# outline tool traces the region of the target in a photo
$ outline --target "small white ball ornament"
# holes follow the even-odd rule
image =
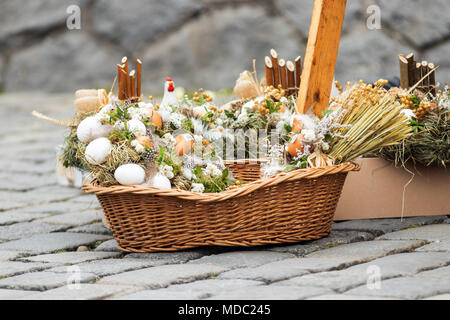
[[[91,164],[97,165],[101,164],[105,162],[108,155],[110,154],[112,146],[111,142],[106,138],[98,138],[89,143],[90,144],[86,147],[85,156],[87,161]]]
[[[136,164],[126,164],[118,167],[115,171],[114,176],[117,181],[122,185],[140,185],[144,183],[145,179],[145,170],[140,166]]]
[[[132,132],[133,132],[136,137],[138,136],[142,136],[146,135],[146,128],[144,124],[141,121],[137,120],[131,120],[127,122],[128,130]]]
[[[93,117],[88,117],[79,124],[77,128],[77,136],[80,141],[84,143],[87,143],[95,139],[102,137],[106,137],[113,131],[113,127],[110,125],[103,125],[97,118]]]
[[[163,175],[159,173],[157,174],[156,174],[151,183],[151,186],[163,189],[171,189],[171,184],[169,179]]]

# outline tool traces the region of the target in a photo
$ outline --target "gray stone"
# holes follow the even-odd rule
[[[388,233],[405,229],[417,226],[421,226],[439,223],[443,222],[446,216],[428,216],[424,217],[412,217],[401,219],[378,219],[358,220],[354,220],[336,223],[333,226],[333,230],[354,231],[361,231],[370,232],[378,236]]]
[[[0,261],[6,261],[14,259],[18,257],[20,255],[17,252],[13,251],[0,251]]]
[[[202,7],[194,0],[167,0],[163,2],[154,0],[150,1],[145,5],[139,0],[127,0],[126,10],[123,10],[123,2],[119,0],[108,1],[100,0],[95,2],[92,10],[93,22],[93,26],[96,33],[103,37],[121,45],[122,48],[127,51],[134,51],[139,50],[144,43],[150,43],[160,38],[164,38],[173,30],[179,27],[179,25],[195,16]],[[128,28],[131,24],[134,28]]]
[[[103,223],[93,223],[95,224],[91,224],[67,230],[68,232],[81,233],[99,234],[104,235],[112,235],[112,232],[105,227]]]
[[[120,253],[110,252],[62,252],[64,253],[48,254],[44,255],[32,256],[19,259],[22,261],[44,262],[48,263],[63,264],[74,264],[96,260],[104,259],[108,258],[112,258],[120,256]]]
[[[22,251],[28,253],[33,253],[37,254],[50,253],[56,251],[72,249],[76,248],[81,245],[89,245],[95,243],[96,241],[108,239],[108,236],[86,234],[64,233],[52,233],[48,234],[35,235],[29,238],[12,241],[0,244],[0,250],[11,250]]]
[[[0,289],[0,300],[14,300],[22,298],[30,295],[34,293],[30,291],[19,290],[16,290]]]
[[[79,212],[89,210],[98,209],[94,206],[91,206],[88,204],[76,202],[72,199],[68,201],[58,202],[49,203],[35,206],[32,206],[8,212],[13,212],[19,214],[36,215],[37,219],[42,215],[55,215],[72,212]]]
[[[423,300],[450,300],[450,294],[441,294],[443,295],[439,295],[426,298]]]
[[[141,269],[150,267],[155,265],[155,262],[139,259],[103,259],[77,264],[76,266],[80,268],[81,272],[86,273],[94,274],[99,277],[103,277],[129,271]],[[49,270],[50,272],[61,273],[65,273],[67,268],[65,267],[56,267]]]
[[[215,294],[219,294],[228,291],[262,284],[261,282],[245,280],[214,280],[210,279],[208,280],[203,280],[190,283],[170,286],[168,288],[153,290],[145,290],[132,294],[119,297],[116,299],[125,300],[181,300],[204,299],[209,297]]]
[[[107,46],[99,46],[97,41],[83,29],[59,34],[52,34],[33,46],[17,52],[11,57],[7,74],[6,90],[17,91],[27,88],[27,90],[66,91],[74,89],[72,88],[110,87],[113,80],[115,70],[113,66],[121,60],[121,53]],[[48,69],[55,65],[59,66],[57,72],[47,72]],[[46,74],[44,82],[41,77],[32,75]],[[71,81],[66,81],[69,77]]]
[[[380,6],[382,22],[383,26],[402,34],[406,39],[418,47],[422,47],[446,38],[450,35],[450,22],[447,14],[450,10],[450,5],[448,1],[444,0],[435,0],[431,6],[428,2],[416,1],[412,6],[410,1],[406,0],[391,1],[387,0],[376,0],[376,3]]]
[[[5,240],[14,240],[23,238],[27,238],[32,236],[40,234],[44,234],[57,231],[62,231],[68,227],[52,225],[47,223],[43,223],[36,221],[32,221],[34,222],[29,222],[19,223],[11,225],[5,226],[0,226],[0,239]]]
[[[200,265],[187,264],[183,265],[172,265],[160,266],[134,271],[124,273],[103,278],[98,282],[101,284],[112,284],[135,285],[150,289],[154,289],[168,286],[172,284],[184,283],[216,276],[222,272],[227,271],[227,269],[221,267],[205,265]]]
[[[208,82],[208,89],[215,90],[232,87],[242,71],[246,69],[252,70],[252,59],[255,58],[257,62],[257,68],[261,76],[264,71],[263,59],[269,52],[271,48],[276,48],[280,56],[292,61],[304,52],[304,44],[298,40],[297,34],[281,17],[269,16],[264,7],[256,5],[243,5],[238,7],[229,7],[208,12],[197,19],[184,25],[182,29],[170,34],[146,48],[143,54],[144,63],[143,68],[146,75],[143,79],[143,86],[151,91],[161,92],[162,80],[167,76],[174,77],[175,85],[191,89],[205,87],[205,79],[215,79]]]
[[[358,259],[359,262],[365,262],[388,255],[404,252],[412,251],[426,243],[424,241],[410,240],[389,240],[381,241],[358,242],[322,250],[307,255],[306,257],[319,258],[351,258]]]
[[[377,259],[369,263],[360,264],[343,270],[306,275],[290,279],[279,283],[281,285],[306,286],[312,286],[330,288],[337,291],[342,292],[346,291],[366,283],[375,272],[379,271],[379,275],[381,279],[387,279],[400,276],[410,276],[427,269],[441,267],[450,263],[450,254],[444,253],[422,253],[414,252],[412,253],[406,253],[389,256]],[[389,296],[384,294],[380,296]]]
[[[446,266],[448,267],[443,267],[427,271],[421,272],[416,275],[417,277],[426,278],[436,279],[444,281],[450,281],[450,266]]]
[[[382,297],[368,296],[346,295],[348,294],[328,294],[330,295],[326,295],[314,297],[306,299],[307,300],[357,300],[393,300],[393,298]]]
[[[34,189],[39,187],[48,186],[56,183],[56,177],[53,175],[47,175],[43,176],[35,174],[26,173],[22,174],[15,173],[12,179],[11,173],[0,173],[0,190],[26,191]]]
[[[421,299],[426,297],[433,296],[450,292],[450,281],[443,281],[435,279],[412,277],[405,277],[403,278],[399,278],[382,281],[380,289],[370,289],[365,285],[353,289],[346,292],[346,294],[352,295],[375,296],[392,297],[402,299]]]
[[[25,297],[24,299],[31,300],[92,300],[105,299],[112,296],[119,294],[124,294],[135,291],[134,287],[115,285],[84,284],[79,284],[79,288],[74,288],[67,286],[61,287],[43,292],[30,295]]]
[[[303,256],[321,249],[332,247],[339,245],[362,241],[372,240],[374,237],[372,234],[364,232],[350,231],[347,232],[343,231],[332,231],[328,236],[317,240],[305,242],[300,244],[290,245],[286,245],[271,247],[267,250],[292,253],[299,256]]]
[[[273,282],[307,274],[311,272],[322,272],[330,270],[338,270],[349,266],[356,262],[354,258],[322,258],[318,259],[314,258],[295,258],[274,262],[254,268],[245,268],[233,270],[221,274],[218,278],[221,279],[238,279],[261,280],[267,282]],[[360,259],[356,259],[357,262]]]
[[[215,300],[298,300],[321,295],[333,293],[332,291],[324,288],[308,287],[294,287],[271,285],[269,286],[261,286],[247,287],[230,291],[213,296],[208,299]]]
[[[0,215],[0,225],[7,225],[15,223],[24,222],[28,222],[38,218],[43,218],[49,216],[49,214],[35,214],[25,213],[11,212],[7,211],[5,212],[1,212]]]
[[[443,240],[450,240],[450,225],[446,224],[442,224],[440,225],[433,225],[415,228],[400,231],[387,234],[380,237],[378,239],[389,240],[401,240],[418,239],[430,241]]]
[[[161,264],[176,264],[183,263],[187,262],[191,260],[198,259],[205,255],[207,253],[201,249],[194,249],[187,251],[168,252],[154,253],[133,253],[125,255],[125,259],[143,259],[157,262]]]
[[[23,273],[42,270],[50,268],[55,265],[51,264],[33,263],[28,263],[12,261],[2,261],[0,264],[0,278],[4,278],[9,277]]]
[[[338,58],[336,66],[336,79],[342,83],[349,81],[357,81],[361,79],[367,82],[374,82],[381,78],[390,78],[399,74],[398,67],[398,61],[397,54],[405,52],[409,53],[413,50],[399,42],[390,38],[381,30],[368,30],[366,28],[362,31],[354,32],[341,39]]]
[[[78,280],[82,283],[93,281],[97,278],[92,274],[83,274],[85,273],[76,274],[69,272],[65,274],[63,273],[55,273],[43,271],[44,272],[36,272],[28,273],[0,280],[0,288],[12,289],[29,290],[43,291],[48,290],[66,285],[73,283],[70,279]]]
[[[110,240],[109,240],[102,243],[96,247],[95,251],[99,251],[114,252],[120,252],[118,248],[117,247],[117,241],[114,239]]]
[[[263,251],[235,251],[207,256],[190,262],[194,264],[207,264],[220,266],[231,269],[247,267],[254,267],[276,261],[295,257],[291,254]]]
[[[450,252],[450,239],[448,240],[438,240],[422,247],[421,247],[415,250],[418,251],[431,251],[440,252],[438,251],[446,252]]]
[[[80,226],[100,221],[102,216],[102,211],[97,210],[93,211],[78,212],[68,213],[57,215],[50,217],[42,219],[41,221],[52,224],[65,225],[76,226]]]

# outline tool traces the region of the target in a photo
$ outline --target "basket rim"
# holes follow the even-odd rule
[[[137,185],[129,186],[116,185],[108,187],[95,186],[91,183],[83,185],[82,189],[88,193],[93,193],[97,195],[112,194],[123,194],[156,195],[170,197],[174,197],[185,200],[190,200],[205,203],[217,202],[240,197],[247,195],[261,188],[273,186],[284,182],[288,182],[304,179],[313,179],[322,176],[361,170],[360,166],[352,162],[346,162],[341,164],[315,168],[300,169],[288,172],[283,172],[268,178],[260,179],[244,185],[242,187],[231,189],[218,193],[199,193],[177,189],[164,189],[153,187],[146,187]]]

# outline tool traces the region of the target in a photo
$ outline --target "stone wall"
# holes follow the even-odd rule
[[[161,92],[163,79],[167,76],[173,77],[178,85],[188,88],[203,87],[213,89],[230,88],[242,70],[250,68],[254,57],[262,75],[263,58],[274,47],[281,56],[291,59],[304,54],[314,0],[125,0],[1,0],[0,5],[0,87],[7,91],[39,90],[53,92],[72,91],[78,88],[99,87],[111,87],[117,64],[124,55],[134,59],[140,57],[144,62],[143,85],[145,92],[157,94]],[[397,53],[415,52],[419,59],[426,59],[440,65],[437,75],[438,80],[444,83],[449,81],[450,61],[450,2],[446,0],[348,0],[347,10],[335,77],[342,82],[362,79],[369,81],[398,75]],[[381,10],[381,30],[369,30],[366,25],[367,7],[375,3]],[[66,20],[69,15],[66,10],[71,3],[81,7],[81,30],[68,30]]]

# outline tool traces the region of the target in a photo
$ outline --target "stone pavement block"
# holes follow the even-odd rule
[[[170,252],[150,253],[136,253],[126,254],[125,259],[141,259],[150,260],[156,262],[160,264],[176,264],[183,263],[187,262],[191,260],[198,259],[209,253],[201,248],[192,249],[185,251]]]
[[[450,266],[445,266],[447,267],[443,267],[427,271],[424,271],[417,274],[416,277],[427,278],[439,279],[443,281],[449,281],[450,283]]]
[[[58,231],[64,231],[68,226],[63,226],[53,225],[48,223],[44,223],[37,221],[29,222],[18,223],[10,225],[4,226],[0,226],[0,240],[15,240],[23,238],[28,238],[35,235],[41,234],[45,234]]]
[[[0,226],[3,225],[9,225],[14,223],[27,222],[40,218],[44,218],[49,216],[51,214],[45,214],[33,213],[35,214],[27,213],[22,213],[16,212],[16,210],[12,211],[10,211],[0,212]]]
[[[290,253],[294,254],[298,256],[303,256],[316,251],[322,249],[334,246],[339,245],[362,241],[372,240],[375,237],[371,234],[366,232],[350,231],[332,231],[327,237],[317,240],[304,242],[297,244],[291,245],[293,244],[282,245],[273,247],[269,247],[268,250],[273,251]]]
[[[101,284],[112,284],[135,285],[150,289],[154,289],[168,286],[172,284],[184,283],[216,276],[222,272],[227,271],[227,268],[207,265],[200,265],[187,264],[183,265],[169,265],[153,267],[124,273],[103,278],[98,282]]]
[[[112,235],[112,232],[105,227],[103,223],[99,222],[101,223],[95,223],[87,225],[74,228],[67,230],[67,232],[82,233],[98,234],[105,235]]]
[[[450,252],[450,239],[446,240],[436,240],[436,241],[424,246],[417,249],[415,250],[417,251],[424,252],[428,251],[441,252]]]
[[[154,262],[140,259],[103,259],[77,264],[76,266],[80,268],[81,272],[94,274],[99,277],[103,277],[116,274],[125,272],[135,270],[146,268],[154,266]],[[57,267],[49,270],[50,272],[61,273],[65,273],[67,268],[65,267]]]
[[[254,267],[276,261],[295,257],[294,255],[286,253],[282,253],[266,251],[236,251],[232,252],[229,252],[207,256],[201,258],[188,263],[199,264],[207,264],[221,266],[230,269],[249,267]]]
[[[28,272],[38,271],[50,268],[54,266],[54,264],[31,263],[18,262],[14,261],[2,261],[0,264],[0,278],[4,278],[9,277],[23,273]]]
[[[437,279],[413,277],[404,277],[392,279],[382,281],[380,289],[370,289],[365,285],[353,289],[344,293],[347,294],[352,295],[375,296],[392,297],[400,299],[420,299],[432,296],[443,294],[450,292],[450,281],[444,281]]]
[[[116,252],[121,252],[117,247],[117,242],[115,239],[111,239],[102,243],[98,246],[96,247],[95,251]]]
[[[84,193],[77,197],[73,197],[75,198],[71,199],[71,202],[77,203],[81,203],[87,205],[95,205],[99,207],[101,207],[95,195],[89,194]]]
[[[0,289],[0,300],[14,300],[29,296],[33,294],[33,292],[31,291],[18,290]]]
[[[80,283],[78,289],[76,286],[75,288],[67,286],[61,287],[43,292],[35,293],[24,297],[24,299],[29,300],[93,300],[104,299],[117,294],[123,294],[130,293],[136,291],[136,289],[128,286],[112,285],[86,284]]]
[[[226,291],[233,290],[240,288],[260,285],[264,283],[260,282],[247,280],[222,280],[208,279],[185,284],[173,285],[166,288],[154,290],[146,290],[115,298],[121,300],[181,300],[204,299],[213,295],[222,293]]]
[[[317,258],[332,258],[345,257],[357,259],[361,262],[369,261],[381,257],[392,254],[411,251],[425,244],[425,241],[411,240],[380,240],[376,241],[358,242],[317,251],[306,256],[306,257]]]
[[[387,240],[403,240],[418,239],[430,241],[443,240],[450,240],[450,224],[440,224],[438,225],[432,225],[404,230],[383,235],[378,239]]]
[[[48,203],[20,209],[14,211],[14,212],[34,214],[51,214],[55,215],[60,214],[72,212],[78,212],[82,211],[93,210],[97,208],[96,206],[90,206],[89,204],[83,203],[75,202],[71,200],[66,200],[68,201],[56,202]]]
[[[34,189],[40,187],[52,185],[57,183],[55,175],[39,175],[28,173],[23,174],[16,173],[12,174],[10,173],[0,172],[0,190],[26,191]]]
[[[252,268],[245,268],[233,270],[224,273],[219,276],[218,279],[237,279],[260,280],[268,282],[278,281],[307,274],[311,272],[323,272],[329,270],[334,270],[343,268],[353,264],[356,259],[340,258],[294,258],[270,263],[260,266]]]
[[[121,255],[120,253],[110,252],[62,252],[64,253],[48,254],[28,257],[20,259],[22,261],[43,262],[47,263],[64,264],[76,264],[89,261],[98,260],[117,257]]]
[[[26,253],[42,254],[46,253],[77,248],[79,246],[92,244],[100,240],[105,240],[109,238],[108,236],[87,234],[63,233],[51,233],[47,234],[36,235],[26,239],[16,240],[0,244],[0,250],[5,250],[22,251]]]
[[[92,210],[88,211],[67,213],[58,215],[42,219],[41,221],[46,223],[64,225],[76,226],[80,226],[92,223],[101,221],[102,212],[98,210]]]
[[[308,287],[295,287],[272,285],[268,286],[259,286],[247,287],[229,291],[215,295],[209,298],[211,300],[299,300],[311,297],[334,293],[333,291],[324,288]]]
[[[450,294],[441,294],[443,295],[439,295],[426,298],[423,300],[450,300]]]
[[[434,252],[424,253],[415,252],[411,253],[405,253],[393,255],[374,260],[370,262],[353,266],[344,270],[319,273],[306,275],[293,278],[279,283],[281,285],[308,286],[326,287],[341,292],[345,291],[366,283],[371,276],[378,272],[381,279],[387,279],[402,276],[411,276],[427,269],[444,266],[450,263],[450,254],[446,253]]]
[[[56,202],[61,201],[68,200],[77,196],[83,191],[75,188],[64,187],[57,185],[39,188],[29,191],[23,193],[23,201],[26,201],[27,204],[38,204],[52,202]]]
[[[0,251],[0,261],[6,261],[14,259],[20,256],[20,254],[18,252],[14,251]]]
[[[378,236],[411,227],[412,226],[421,226],[439,223],[443,222],[447,216],[426,216],[424,217],[409,217],[403,219],[397,218],[354,220],[342,222],[338,222],[333,225],[333,230],[352,231],[359,231],[370,232]]]
[[[0,288],[12,289],[29,290],[42,291],[49,290],[55,288],[64,286],[68,284],[73,283],[72,279],[78,280],[82,283],[90,282],[91,281],[95,281],[96,278],[94,274],[87,274],[81,273],[76,275],[70,272],[66,273],[56,273],[43,271],[41,272],[36,272],[28,273],[0,280]]]
[[[306,299],[307,300],[397,300],[391,297],[386,297],[366,296],[349,295],[345,294],[328,294],[330,295],[326,295],[314,297]]]

